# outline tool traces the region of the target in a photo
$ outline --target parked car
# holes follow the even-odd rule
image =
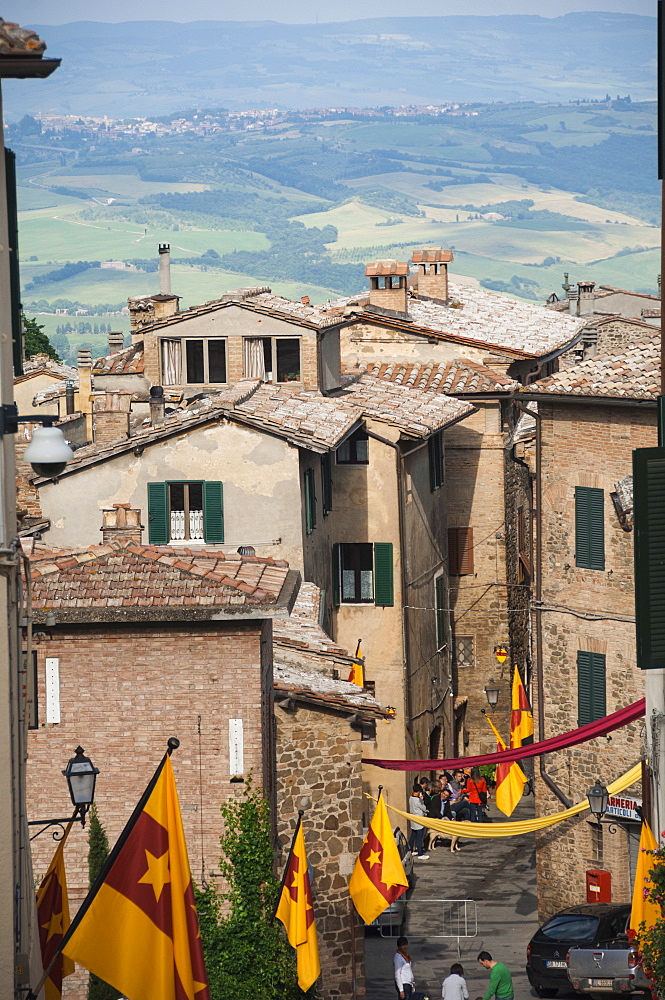
[[[567,956],[567,974],[575,993],[602,993],[623,994],[630,993],[651,994],[651,984],[642,967],[641,956],[637,948],[629,943],[627,934],[623,933],[607,945],[590,948],[575,947],[570,949]]]
[[[406,898],[407,893],[403,893],[400,897],[391,904],[368,926],[377,928],[382,936],[399,936],[404,923],[406,911]],[[406,837],[399,827],[396,827],[393,832],[400,857],[408,880],[410,881],[413,870],[413,860]]]
[[[527,960],[526,971],[530,983],[540,997],[555,997],[558,991],[570,992],[572,988],[567,972],[566,956],[572,947],[592,948],[612,941],[625,932],[630,913],[630,904],[582,904],[564,909],[553,916],[538,929],[527,946]]]

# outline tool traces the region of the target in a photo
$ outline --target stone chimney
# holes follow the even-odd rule
[[[417,267],[417,289],[419,294],[445,302],[448,302],[448,265],[453,259],[452,251],[443,249],[439,247],[432,247],[412,252],[412,264]]]
[[[143,526],[141,522],[141,509],[132,508],[129,504],[114,504],[112,508],[103,510],[103,523],[101,528],[103,545],[114,540],[126,544],[142,544],[142,536]]]
[[[156,426],[164,424],[165,414],[164,391],[162,386],[154,385],[150,389],[150,400],[149,398],[151,425]]]
[[[409,274],[409,264],[390,259],[385,259],[366,265],[365,272],[370,281],[369,305],[404,314],[407,313],[407,278]]]
[[[128,297],[128,306],[130,318],[130,330],[133,344],[143,340],[143,328],[147,325],[152,324],[155,320],[155,311],[153,302],[150,296]]]
[[[114,354],[122,350],[124,346],[124,334],[121,332],[108,332],[108,346],[109,354]]]
[[[78,353],[77,362],[79,378],[78,401],[78,409],[85,415],[86,425],[86,438],[88,442],[93,442],[92,399],[92,359],[90,350],[83,349],[79,349]]]
[[[153,305],[155,322],[165,319],[177,314],[179,310],[179,296],[161,293],[150,298]]]
[[[122,439],[126,439],[129,435],[129,423],[132,393],[125,391],[105,392],[96,394],[94,398],[94,444],[104,444]]]
[[[158,250],[159,254],[159,291],[160,295],[171,295],[170,255],[170,244],[159,244]]]
[[[595,282],[591,281],[582,281],[578,283],[578,307],[577,314],[581,316],[591,314],[594,310],[595,296],[594,292],[595,286]]]
[[[572,286],[570,286],[566,294],[568,299],[570,315],[578,316],[578,291]]]

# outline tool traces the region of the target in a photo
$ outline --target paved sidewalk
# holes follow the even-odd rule
[[[460,853],[451,854],[447,845],[431,852],[429,862],[414,860],[414,875],[407,908],[406,931],[418,989],[428,993],[432,1000],[440,1000],[442,978],[449,973],[450,965],[458,960],[456,939],[436,937],[441,931],[441,918],[433,904],[418,905],[418,900],[437,899],[471,899],[477,902],[478,926],[477,937],[460,941],[461,962],[464,967],[471,1000],[484,995],[490,975],[475,961],[480,950],[488,950],[494,958],[504,962],[513,974],[516,1000],[534,997],[525,974],[526,946],[538,925],[535,866],[535,835],[529,834],[517,837],[480,841],[462,840]],[[383,939],[372,933],[366,936],[367,1000],[395,1000],[392,959],[396,939]],[[512,819],[526,819],[533,816],[533,797],[521,799]],[[492,806],[490,815],[496,822],[505,817]]]

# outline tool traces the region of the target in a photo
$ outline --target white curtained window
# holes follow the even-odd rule
[[[245,338],[244,343],[244,347],[245,377],[252,378],[266,379],[265,359],[264,354],[263,340],[258,338]]]
[[[178,340],[173,340],[161,339],[161,352],[162,380],[164,385],[177,385],[181,384],[181,342]]]

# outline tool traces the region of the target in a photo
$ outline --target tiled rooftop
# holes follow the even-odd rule
[[[583,396],[598,396],[612,398],[626,398],[655,400],[660,391],[660,344],[658,335],[648,339],[644,339],[627,349],[600,354],[579,363],[574,367],[557,373],[534,383],[523,390],[529,393]]]
[[[383,421],[397,428],[406,435],[412,437],[424,437],[474,412],[472,403],[376,377],[370,374],[345,375],[343,388],[340,394],[345,400],[355,403],[366,416]]]
[[[57,362],[45,355],[38,355],[23,363],[24,374],[13,379],[15,385],[38,375],[44,374],[48,374],[60,380],[78,380],[78,371],[75,367],[69,366],[61,362]]]
[[[225,557],[222,552],[164,546],[155,547],[133,544],[110,543],[77,550],[45,551],[40,547],[30,559],[34,610],[58,608],[81,609],[87,608],[228,607],[249,607],[275,604],[286,579],[289,565],[283,561],[253,557]]]
[[[351,400],[341,400],[337,397],[322,396],[315,392],[291,389],[286,385],[271,385],[263,382],[246,401],[234,408],[235,414],[249,417],[253,424],[269,430],[274,430],[293,442],[317,451],[326,451],[336,446],[362,419],[362,414]]]
[[[92,368],[93,374],[99,375],[116,374],[142,374],[144,370],[144,345],[142,340],[118,352],[95,360]]]
[[[417,250],[413,250],[411,260],[413,264],[441,262],[449,263],[453,261],[453,254],[451,250],[438,247],[428,247]]]
[[[20,27],[17,23],[6,21],[0,17],[0,56],[41,56],[46,49],[46,45],[33,30]]]
[[[361,370],[375,378],[421,390],[452,395],[464,394],[511,391],[519,387],[519,383],[483,365],[469,360],[456,359],[451,361],[418,363],[402,362],[376,362],[361,366]]]
[[[393,259],[382,259],[372,263],[368,263],[365,268],[365,272],[366,276],[407,276],[409,273],[409,264],[406,262],[399,262]]]
[[[311,582],[303,582],[290,616],[275,623],[273,633],[275,641],[295,648],[299,648],[317,654],[329,654],[334,656],[349,657],[348,651],[334,642],[325,632],[319,623],[319,612],[321,593],[319,588]]]

